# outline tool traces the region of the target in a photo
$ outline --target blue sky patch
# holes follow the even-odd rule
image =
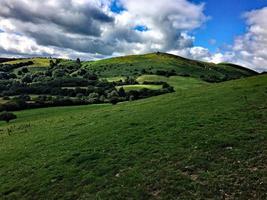
[[[149,30],[147,26],[143,25],[138,25],[134,27],[134,31],[135,30],[142,32],[145,32]]]
[[[246,27],[245,20],[243,16],[246,12],[257,9],[267,6],[267,0],[190,0],[191,2],[199,4],[200,3],[205,3],[205,9],[204,11],[205,15],[211,17],[202,28],[198,29],[194,33],[196,40],[194,45],[198,46],[202,46],[209,49],[211,52],[215,52],[218,48],[220,49],[227,45],[232,44],[237,36],[244,34],[246,31]],[[216,44],[210,42],[210,40],[216,41]]]
[[[113,0],[111,3],[110,10],[115,13],[120,13],[125,10],[120,4],[117,0]]]

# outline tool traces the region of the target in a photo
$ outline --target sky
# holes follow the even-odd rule
[[[46,56],[69,58],[80,58],[84,60],[92,60],[132,54],[140,54],[158,51],[170,53],[194,59],[217,63],[224,62],[230,62],[242,65],[261,72],[267,70],[267,0],[145,0],[23,0],[0,0],[0,57],[23,57]]]

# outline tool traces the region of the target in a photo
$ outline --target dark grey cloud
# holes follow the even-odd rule
[[[45,24],[54,24],[58,26],[64,30],[68,32],[80,34],[96,36],[100,36],[101,32],[101,24],[106,23],[114,23],[114,18],[110,16],[105,13],[98,7],[89,4],[85,6],[75,6],[72,0],[64,0],[66,1],[59,0],[57,6],[48,5],[50,4],[45,2],[47,1],[42,1],[43,3],[36,4],[37,0],[31,7],[32,0],[25,1],[15,0],[2,0],[0,3],[0,17],[8,19],[14,19],[19,21],[42,25]]]
[[[63,34],[63,33],[35,32],[26,32],[27,35],[34,38],[38,44],[45,46],[55,46],[61,48],[67,48],[72,49],[76,51],[82,52],[93,53],[97,53],[105,55],[110,55],[113,53],[114,49],[114,45],[108,45],[107,43],[100,39],[96,38],[73,37],[69,37]]]
[[[126,9],[119,13],[111,13],[109,6],[111,0],[21,0],[0,0],[0,29],[4,30],[5,35],[0,33],[0,40],[6,41],[0,45],[7,51],[13,52],[17,48],[19,53],[46,55],[61,55],[70,56],[79,55],[98,58],[103,56],[108,57],[114,55],[119,55],[137,53],[144,53],[154,51],[168,51],[173,49],[192,48],[194,39],[187,32],[198,27],[205,21],[205,17],[203,13],[203,5],[196,5],[186,0],[160,0],[156,1],[152,0],[120,0],[119,4]],[[137,25],[143,25],[149,28],[148,30],[141,32],[134,29]],[[12,41],[12,37],[17,39]]]

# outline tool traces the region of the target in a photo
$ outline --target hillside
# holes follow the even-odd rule
[[[75,60],[44,58],[23,58],[5,62],[0,64],[0,111],[15,111],[33,108],[50,107],[72,105],[81,105],[105,103],[111,103],[115,104],[119,102],[135,100],[170,93],[175,91],[193,88],[214,83],[222,82],[257,75],[257,72],[232,64],[227,63],[215,64],[192,60],[169,54],[159,52],[150,54],[127,56],[107,59],[96,61],[82,61],[78,58]]]
[[[197,88],[189,87],[189,81],[186,86],[187,90],[179,90],[173,93],[137,101],[120,103],[112,106],[108,104],[71,107],[64,107],[28,110],[16,112],[18,119],[7,124],[0,121],[0,199],[72,199],[178,199],[260,199],[266,199],[267,131],[267,74],[243,79],[214,84],[201,84]],[[135,61],[128,57],[95,62],[90,67],[101,68],[105,62],[111,66],[121,60],[127,60],[137,67],[141,61]],[[165,66],[171,69],[173,65],[178,70],[194,69],[189,66],[180,67],[171,64]],[[100,73],[110,76],[127,75],[114,72],[104,71]],[[199,67],[193,74],[201,75],[203,68]],[[176,62],[177,57],[170,58],[166,55],[169,61]],[[139,81],[156,78],[154,77],[143,77]],[[161,67],[160,63],[154,63],[154,67]],[[167,63],[166,59],[161,57],[163,63]],[[126,71],[130,66],[123,65]],[[154,54],[146,56],[156,57]],[[243,75],[248,73],[242,70]]]
[[[136,76],[135,77],[146,74],[166,75],[169,76],[176,75],[201,79],[208,82],[218,82],[247,77],[258,74],[257,72],[241,66],[229,63],[221,63],[217,64],[193,60],[170,54],[157,52],[159,53],[153,53],[141,55],[133,55],[106,59],[95,61],[83,61],[82,66],[93,71],[101,77],[106,77],[110,78],[115,77]],[[31,61],[33,63],[28,66],[29,70],[34,72],[39,71],[44,71],[50,64],[50,58],[21,58],[1,63],[4,64],[14,64],[23,63]],[[72,61],[69,60],[58,59],[67,64]]]
[[[7,62],[17,60],[14,58],[1,58],[0,56],[0,63],[6,63]]]
[[[149,74],[154,74],[168,72],[172,75],[174,74],[182,76],[189,76],[197,78],[201,78],[203,80],[211,82],[217,82],[251,76],[257,74],[257,72],[251,70],[243,67],[231,64],[218,64],[204,62],[193,60],[188,59],[170,54],[162,53],[149,53],[151,54],[137,55],[119,57],[96,61],[90,62],[83,62],[83,66],[93,70],[101,76],[107,77],[122,76],[136,76],[148,73]]]
[[[22,62],[26,62],[31,61],[34,63],[28,67],[48,67],[50,62],[50,59],[48,58],[20,58],[22,59],[17,59],[5,62],[2,64],[14,64]]]

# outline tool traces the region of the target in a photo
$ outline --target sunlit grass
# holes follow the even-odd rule
[[[266,188],[265,179],[266,175],[267,129],[267,92],[267,75],[203,86],[164,95],[136,101],[120,103],[116,105],[96,105],[25,110],[20,112],[14,112],[19,118],[9,123],[0,122],[0,198],[5,199],[136,199],[201,199],[224,199],[226,195],[230,199],[266,199]]]

